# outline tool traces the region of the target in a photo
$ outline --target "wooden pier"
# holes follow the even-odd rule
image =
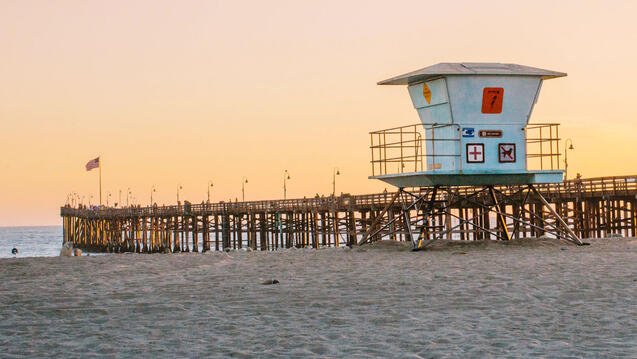
[[[61,207],[64,241],[71,241],[75,247],[94,252],[200,252],[231,249],[274,250],[281,248],[315,248],[349,246],[355,245],[367,233],[392,221],[385,231],[394,240],[405,240],[407,231],[404,222],[394,219],[401,214],[402,207],[393,192],[363,195],[347,195],[283,200],[217,203],[186,204],[177,206],[163,206],[96,209]],[[637,176],[621,176],[570,180],[563,183],[535,186],[580,238],[599,238],[611,235],[637,236]],[[496,217],[475,204],[484,199],[478,196],[472,200],[452,204],[450,213],[431,216],[427,218],[429,228],[456,228],[444,233],[448,239],[475,240],[497,239],[497,237],[476,229],[498,227]],[[518,186],[503,186],[496,189],[503,194],[499,204],[505,214],[526,219],[529,225],[515,225],[515,237],[538,237],[544,235],[543,227],[546,223],[527,214],[536,213],[545,216],[542,204],[533,200],[524,201],[524,209],[518,205],[521,201],[507,202],[505,198],[515,198]],[[448,198],[442,191],[436,200],[437,205],[444,206]],[[455,193],[472,192],[471,187],[453,187]],[[378,237],[384,235],[382,231],[374,234]],[[506,224],[510,229],[514,226],[512,222]],[[425,190],[414,189],[414,193]]]

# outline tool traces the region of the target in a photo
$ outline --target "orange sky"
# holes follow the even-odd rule
[[[58,209],[70,191],[97,198],[97,172],[84,172],[84,163],[101,153],[103,160],[103,188],[117,200],[118,190],[130,188],[139,203],[148,204],[152,184],[158,188],[154,198],[160,203],[174,203],[177,184],[184,186],[182,198],[197,202],[205,199],[207,180],[214,181],[213,200],[241,197],[241,177],[247,176],[246,200],[281,198],[283,170],[289,169],[288,198],[331,193],[332,168],[338,165],[337,192],[363,193],[383,190],[384,183],[366,179],[370,172],[369,131],[419,122],[404,87],[376,87],[377,81],[439,62],[509,62],[567,72],[569,77],[545,82],[531,122],[560,122],[563,137],[572,137],[576,149],[569,153],[570,172],[591,176],[637,174],[634,85],[637,81],[637,33],[634,18],[636,1],[408,1],[118,1],[0,1],[0,225],[60,224]]]

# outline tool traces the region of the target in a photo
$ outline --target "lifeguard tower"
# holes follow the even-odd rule
[[[583,243],[538,191],[536,185],[563,182],[563,172],[560,167],[558,124],[529,124],[529,120],[544,80],[567,76],[563,73],[514,64],[488,63],[441,63],[379,82],[378,85],[405,85],[420,119],[419,124],[371,132],[372,178],[381,180],[400,189],[388,207],[400,198],[402,202],[404,229],[416,249],[421,249],[436,240],[448,236],[457,227],[471,225],[488,234],[484,238],[512,239],[520,225],[531,226],[541,225],[543,232],[579,244]],[[449,205],[469,201],[491,213],[497,222],[498,230],[489,230],[487,225],[480,226],[474,218],[461,218],[449,211]],[[396,216],[379,228],[380,218],[373,224],[360,243],[392,233],[388,228],[395,228]],[[431,225],[430,218],[439,212],[457,218],[457,226],[448,223],[442,228]],[[545,207],[528,206],[531,196]],[[505,205],[517,208],[517,214],[506,214]],[[550,213],[552,218],[545,218],[544,208]]]

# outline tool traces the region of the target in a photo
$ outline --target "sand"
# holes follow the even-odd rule
[[[359,249],[287,250],[275,252],[243,252],[196,254],[127,254],[100,256],[0,259],[2,278],[0,285],[0,357],[147,357],[162,358],[185,357],[322,357],[471,358],[476,357],[637,358],[637,239],[591,240],[592,246],[581,247],[550,241],[479,244],[438,243],[430,252],[412,252],[401,244],[379,244]],[[275,278],[279,284],[263,285]]]

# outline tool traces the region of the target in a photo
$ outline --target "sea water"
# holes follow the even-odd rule
[[[59,256],[62,243],[62,226],[34,226],[32,227],[0,227],[0,258],[54,256]],[[19,252],[15,257],[12,253],[12,248],[17,248]]]

